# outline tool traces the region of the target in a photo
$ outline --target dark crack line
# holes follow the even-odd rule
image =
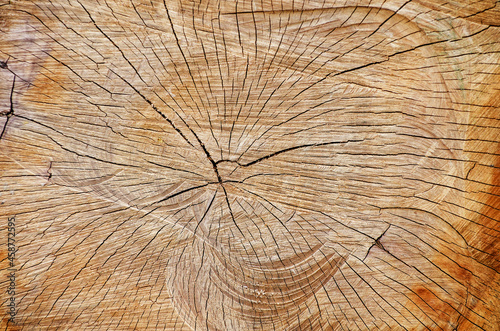
[[[332,72],[328,74],[324,77],[302,90],[292,98],[294,99],[306,91],[318,84],[321,83],[329,78],[339,76],[351,72],[363,69],[372,66],[380,64],[389,61],[392,57],[406,53],[414,51],[420,48],[428,46],[432,46],[436,44],[448,42],[447,40],[440,40],[421,44],[411,48],[393,53],[385,56],[387,58],[379,61],[372,62],[348,69],[337,72]]]
[[[205,218],[210,210],[213,203],[217,195],[217,189],[207,208],[200,220],[197,224],[193,232],[196,236],[196,232],[198,228]]]
[[[152,245],[151,244],[165,227],[168,226],[168,223],[164,225],[157,231],[156,232],[152,239],[145,245],[142,248],[132,260],[136,260],[142,252],[144,252],[148,246]]]
[[[390,229],[391,225],[389,225],[383,233],[379,235],[379,237],[375,239],[373,244],[372,245],[368,250],[365,256],[361,261],[364,262],[365,260],[368,256],[371,250],[374,246],[376,246],[385,252],[390,254],[392,253],[388,252],[380,241],[382,238],[387,232]]]
[[[371,34],[366,37],[366,39],[370,38],[373,35],[379,31],[382,27],[384,25],[396,15],[398,14],[398,12],[402,10],[406,5],[412,1],[413,0],[409,0],[404,3],[395,11],[393,11],[393,13],[380,24],[379,25]]]
[[[39,133],[45,136],[52,141],[61,148],[61,149],[81,157],[85,157],[101,162],[109,164],[121,166],[125,167],[140,168],[140,167],[136,165],[120,163],[102,159],[88,154],[84,154],[70,149],[66,147],[55,139],[49,135],[44,133]],[[26,117],[22,115],[15,115],[18,117],[25,120],[30,121],[37,124],[41,126],[49,129],[67,138],[74,139],[80,142],[82,142],[70,136],[68,136],[61,132],[51,127],[36,120]]]
[[[164,7],[167,14],[167,18],[168,18],[172,32],[176,41],[177,47],[179,50],[183,58],[185,63],[188,70],[189,75],[195,87],[195,91],[197,92],[199,99],[200,97],[200,99],[203,106],[203,99],[199,93],[199,89],[194,78],[193,73],[182,48],[179,39],[175,30],[174,25],[172,20],[166,3],[165,0],[163,0]],[[197,102],[196,102],[191,94],[188,88],[188,94],[191,99],[195,104],[198,111],[200,115],[202,115],[201,111]],[[189,53],[189,49],[188,51],[188,55]]]
[[[98,251],[111,236],[115,233],[118,228],[128,221],[128,219],[120,224],[115,228],[115,231],[111,232],[96,248],[91,256],[87,261],[83,267],[78,271],[62,292],[56,299],[53,303],[49,311],[46,316],[50,316],[49,315],[56,306],[56,304],[63,296],[70,287],[70,284],[75,281],[84,269],[86,269],[91,261],[96,255]],[[89,236],[85,237],[82,242],[86,240]],[[78,296],[79,292],[77,295]]]
[[[145,101],[163,118],[167,121],[170,125],[187,143],[193,147],[195,147],[178,127],[174,124],[172,120],[170,119],[162,112],[143,94],[134,86],[124,78],[122,77],[117,73],[113,70],[110,71],[113,72],[113,73],[128,85]]]
[[[15,87],[16,76],[14,75],[11,91],[10,96],[10,107],[9,111],[5,114],[6,118],[6,121],[0,134],[0,140],[1,140],[6,130],[8,124],[11,117],[14,116],[13,97],[13,95]],[[3,62],[1,63],[5,65],[5,69],[7,67],[7,63],[5,62]],[[2,68],[4,68],[3,65]]]
[[[330,219],[344,227],[348,229],[358,233],[365,237],[367,237],[375,241],[376,239],[365,233],[361,231],[342,222],[331,216],[330,215],[320,211],[319,213],[324,216]]]
[[[145,101],[150,105],[153,109],[157,113],[170,124],[170,125],[187,143],[193,147],[195,147],[178,127],[174,124],[172,120],[159,110],[157,106],[142,93],[133,85],[115,71],[111,70],[113,73],[129,86]],[[218,182],[222,184],[222,179],[217,168],[216,163],[208,151],[205,145],[198,136],[181,117],[182,121],[193,135],[202,149],[204,153],[212,165],[212,166],[217,177]]]
[[[204,184],[188,188],[181,191],[177,192],[162,199],[156,202],[157,203],[165,202],[166,201],[184,193],[186,193],[192,190],[205,187],[211,184],[214,184],[214,182],[210,182],[205,184]]]
[[[187,143],[194,147],[194,146],[187,138],[180,129],[176,127],[172,121],[164,114],[143,94],[139,90],[123,77],[113,70],[110,71],[113,73],[129,86],[145,101],[162,117],[171,125],[174,130],[178,132]],[[147,85],[135,67],[125,55],[118,45],[104,32],[97,24],[90,13],[83,4],[80,3],[81,7],[83,8],[94,25],[104,37],[110,41],[113,46],[117,49],[130,66],[135,72],[141,80],[143,82]]]
[[[234,216],[228,197],[227,192],[225,188],[221,182],[221,186],[223,190],[225,197],[226,202],[232,219],[235,225],[241,234],[242,234],[244,238],[245,236],[241,229],[237,223],[234,217]]]
[[[187,138],[179,128],[175,126],[172,120],[170,119],[154,105],[152,101],[150,100],[128,81],[115,72],[112,72],[119,77],[123,81],[128,85],[160,115],[163,118],[180,134],[187,143],[194,147],[193,145]],[[146,83],[142,78],[138,71],[135,67],[125,55],[123,51],[119,47],[97,24],[93,18],[88,10],[81,4],[80,4],[86,12],[93,24],[99,31],[102,35],[106,37],[112,44],[121,54],[122,56],[133,69],[141,80],[146,84]],[[211,163],[219,183],[222,183],[222,180],[218,170],[215,162],[204,144],[195,132],[189,127],[187,123],[183,120],[184,123],[189,130],[193,135],[201,147],[206,156]],[[170,15],[165,3],[164,2],[167,13],[173,32],[175,38],[178,46],[185,61],[188,66],[188,70],[194,82],[186,57],[180,46],[178,37],[173,26],[173,23],[170,17]]]
[[[187,170],[180,169],[168,166],[169,165],[162,164],[155,162],[147,160],[148,163],[151,164],[156,165],[156,166],[168,169],[175,171],[189,173],[203,178],[203,176],[195,172]]]
[[[170,14],[170,12],[165,1],[165,0],[163,2],[169,23],[173,34],[176,41],[177,46],[182,56],[188,70],[191,79],[195,87],[197,87],[197,85],[192,72],[191,68],[184,52],[182,48],[172,20]],[[222,181],[215,163],[212,157],[209,153],[204,144],[198,136],[188,125],[184,120],[185,124],[194,136],[202,148],[205,154],[209,160],[212,164],[217,177],[220,184]],[[191,98],[195,103],[198,110],[201,116],[201,112],[197,104],[194,99],[188,91]],[[198,88],[196,88],[199,97],[200,97]]]
[[[278,155],[284,153],[299,149],[311,147],[315,147],[331,145],[340,144],[345,144],[353,142],[362,142],[364,139],[355,139],[357,140],[335,141],[321,143],[307,144],[296,146],[291,147],[281,150],[275,152],[264,156],[253,161],[246,163],[240,163],[239,161],[229,160],[220,160],[214,163],[217,164],[223,162],[228,162],[235,163],[242,167],[248,167],[255,164],[270,158]]]
[[[482,14],[490,10],[495,9],[498,3],[498,1],[493,5],[477,12],[469,15],[461,16],[457,16],[460,18],[466,18],[464,19],[470,18],[476,16],[480,14]],[[493,26],[499,26],[497,25],[490,25]]]
[[[135,72],[141,81],[147,85],[147,84],[139,73],[138,71],[135,67],[125,55],[124,53],[116,43],[98,26],[95,20],[94,20],[92,16],[85,6],[79,2],[81,6],[85,11],[93,24],[105,38],[109,40],[116,49],[120,52],[122,56],[127,62],[130,66]]]

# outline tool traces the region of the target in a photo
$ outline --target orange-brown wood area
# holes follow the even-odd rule
[[[441,2],[422,0],[322,0],[202,1],[175,0],[0,0],[0,212],[1,330],[500,330],[500,3],[494,0]]]

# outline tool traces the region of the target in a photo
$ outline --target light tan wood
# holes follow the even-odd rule
[[[100,0],[0,1],[0,214],[2,330],[499,330],[500,320],[500,108],[500,12],[499,1],[334,1],[242,1]],[[9,314],[11,300],[15,302],[15,316]],[[7,239],[15,230],[15,245]]]

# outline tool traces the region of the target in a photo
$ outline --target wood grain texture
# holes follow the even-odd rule
[[[437,2],[424,0],[402,1],[271,0],[259,1],[96,0],[0,1],[0,250],[2,330],[500,330],[500,3],[494,0]],[[8,218],[16,219],[16,322],[9,321]]]

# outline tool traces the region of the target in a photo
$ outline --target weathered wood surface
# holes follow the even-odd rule
[[[500,91],[500,6],[498,1],[300,1],[216,1],[100,0],[0,1],[0,181],[2,329],[13,330],[272,330],[499,330],[500,320]],[[15,295],[9,295],[8,220],[15,217]],[[15,324],[9,321],[9,302],[13,296],[16,306]]]

